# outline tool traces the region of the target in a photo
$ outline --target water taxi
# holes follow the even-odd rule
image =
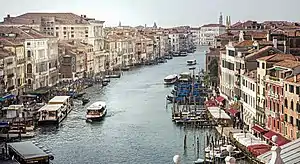
[[[102,101],[97,101],[99,102],[96,102],[91,105],[87,108],[86,119],[91,121],[102,120],[105,116],[107,112],[106,105],[106,103]]]
[[[192,59],[194,60],[187,60],[187,64],[188,66],[195,65],[196,65],[196,59]]]
[[[171,75],[168,75],[168,76],[164,78],[164,84],[167,85],[171,85],[177,82],[178,78],[179,77],[175,74]]]
[[[73,103],[70,96],[55,96],[55,97],[51,99],[48,103],[38,110],[39,116],[38,124],[40,125],[47,124],[58,124],[62,122],[71,111],[73,108]]]

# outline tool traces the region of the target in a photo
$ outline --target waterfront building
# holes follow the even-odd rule
[[[248,129],[255,125],[254,124],[256,119],[257,113],[256,107],[257,101],[256,97],[257,89],[256,69],[254,70],[252,70],[241,75],[241,78],[242,82],[240,83],[241,87],[241,97],[240,101],[242,105],[242,109],[243,113],[242,116],[243,116],[242,120],[243,120],[245,124],[249,126]],[[236,81],[236,83],[239,83],[239,81]]]
[[[30,27],[45,34],[57,37],[60,40],[71,40],[78,39],[93,46],[94,53],[95,57],[94,64],[97,69],[94,70],[96,74],[103,70],[105,68],[100,68],[99,63],[103,63],[105,58],[103,48],[104,50],[104,36],[103,27],[104,21],[95,20],[94,18],[89,18],[85,15],[80,16],[72,13],[27,13],[14,17],[8,15],[0,25],[1,26],[8,27],[13,26],[17,27],[24,26]]]
[[[294,104],[292,100],[289,105],[284,98],[284,85],[283,80],[293,75],[296,75],[300,73],[300,64],[293,55],[289,54],[285,54],[283,60],[276,63],[272,67],[268,69],[265,78],[265,95],[266,103],[265,110],[266,120],[267,118],[266,127],[270,130],[272,130],[283,135],[287,135],[286,126],[283,122],[288,121],[294,122],[293,117],[287,118],[287,113],[284,112],[284,107],[294,109]],[[274,57],[270,55],[269,59],[274,59]],[[283,57],[279,55],[278,58]]]
[[[200,46],[200,38],[201,34],[200,31],[200,27],[198,28],[192,28],[190,29],[192,37],[192,40],[193,44],[197,46],[197,47]]]
[[[0,46],[2,45],[5,50],[12,52],[12,53],[15,57],[15,58],[13,62],[17,63],[15,65],[15,87],[13,91],[12,89],[12,93],[17,94],[21,94],[26,91],[25,90],[26,81],[25,78],[25,69],[26,67],[25,62],[25,56],[24,45],[20,41],[12,39],[8,39],[4,37],[1,37],[0,42]]]
[[[6,92],[16,93],[16,86],[15,82],[16,76],[16,62],[15,58],[16,58],[15,54],[5,49],[1,48],[0,49],[0,65],[1,87],[1,94],[8,93]]]
[[[284,85],[284,100],[286,104],[285,103],[284,110],[284,118],[285,116],[284,125],[285,129],[284,130],[285,137],[286,137],[291,140],[294,140],[300,138],[300,121],[298,117],[300,113],[300,73],[296,75],[288,78],[283,81]]]
[[[174,53],[179,53],[179,33],[173,32],[172,32],[170,33],[169,34],[170,43],[171,47],[171,51]]]
[[[224,25],[218,24],[209,24],[201,26],[200,35],[200,45],[215,45],[216,43],[216,39],[215,37],[225,33],[226,31],[226,27]]]
[[[70,41],[60,41],[59,46],[61,58],[60,56],[60,69],[61,77],[59,77],[63,80],[73,80],[80,79],[86,77],[93,77],[94,73],[93,48],[93,46],[85,43],[80,42],[80,40],[74,40]]]
[[[58,57],[58,42],[57,44],[58,39],[55,37],[40,33],[40,32],[28,27],[8,27],[2,26],[0,28],[1,38],[8,41],[17,42],[23,45],[25,54],[26,69],[25,74],[26,80],[26,84],[25,91],[34,90],[38,88],[52,86],[56,84],[59,80],[58,75],[59,71],[58,70],[59,66]],[[19,62],[22,66],[23,62],[22,55],[23,55],[20,51],[18,56],[20,60]],[[18,71],[17,70],[18,74],[23,74]],[[18,69],[22,71],[22,68]]]

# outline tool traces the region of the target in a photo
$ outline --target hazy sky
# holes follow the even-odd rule
[[[299,11],[300,0],[0,0],[0,13],[1,19],[8,14],[14,16],[29,12],[72,12],[81,15],[86,15],[97,19],[106,21],[105,26],[116,26],[120,20],[123,25],[131,25],[133,26],[146,24],[152,27],[154,20],[158,26],[167,27],[181,25],[199,26],[208,23],[217,23],[220,12],[223,12],[224,19],[226,15],[230,15],[233,23],[240,20],[287,20],[296,21],[300,20],[300,9]]]

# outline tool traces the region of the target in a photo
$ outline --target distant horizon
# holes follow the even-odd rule
[[[218,19],[221,11],[223,14],[223,23],[225,20],[226,16],[231,16],[231,23],[233,24],[239,21],[243,22],[248,20],[252,20],[260,22],[267,21],[282,21],[299,22],[299,18],[300,12],[297,6],[300,6],[300,1],[294,0],[289,0],[288,3],[281,3],[284,1],[274,0],[254,0],[250,1],[244,0],[232,0],[228,1],[220,0],[188,0],[184,1],[178,0],[145,0],[141,1],[135,0],[103,0],[99,1],[93,0],[86,1],[82,0],[66,0],[62,1],[58,0],[51,0],[51,6],[48,0],[28,0],[24,1],[16,0],[10,0],[5,2],[5,5],[0,6],[0,19],[5,17],[9,13],[12,17],[31,12],[70,12],[79,15],[86,15],[89,17],[105,21],[104,25],[107,27],[117,27],[121,20],[122,25],[135,27],[140,25],[142,26],[146,25],[152,27],[155,21],[158,27],[167,28],[181,26],[201,27],[202,25],[209,24],[214,24],[218,23]]]

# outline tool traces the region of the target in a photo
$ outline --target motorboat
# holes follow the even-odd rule
[[[120,73],[116,73],[118,74],[106,75],[105,78],[120,78],[121,76],[121,74]]]
[[[110,79],[109,78],[105,78],[101,81],[104,82],[105,82],[109,83],[110,81]]]
[[[188,66],[195,65],[196,65],[196,59],[192,59],[194,60],[187,60],[187,64]]]
[[[213,162],[213,161],[209,159],[205,159],[205,160],[200,158],[198,159],[195,161],[194,160],[194,164],[212,164]]]
[[[122,67],[121,70],[124,71],[129,71],[130,69],[130,67],[128,66],[124,66],[126,67]]]
[[[180,56],[184,57],[188,55],[188,53],[186,52],[180,52],[179,56]]]
[[[92,104],[87,108],[86,119],[89,121],[93,121],[102,120],[105,116],[107,112],[106,105],[106,103],[102,101],[98,101]]]
[[[90,99],[88,98],[82,98],[81,101],[82,101],[82,105],[85,105],[90,102]]]
[[[109,82],[105,81],[102,81],[102,86],[107,86]]]
[[[178,79],[178,76],[175,74],[171,74],[173,75],[168,75],[168,76],[164,78],[164,84],[167,85],[171,85],[176,83]]]

